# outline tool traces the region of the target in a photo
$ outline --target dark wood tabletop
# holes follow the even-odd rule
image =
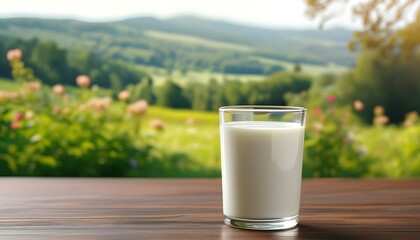
[[[216,239],[220,240],[237,239],[420,239],[420,180],[346,179],[312,179],[303,181],[300,220],[298,227],[291,230],[265,232],[234,229],[223,224],[221,189],[221,179],[104,179],[22,178],[0,178],[0,239]]]

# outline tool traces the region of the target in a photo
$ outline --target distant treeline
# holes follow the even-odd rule
[[[147,99],[149,103],[174,108],[184,108],[200,110],[214,110],[223,105],[254,104],[263,104],[282,105],[286,104],[284,97],[285,92],[299,92],[309,89],[312,80],[307,76],[299,73],[290,73],[282,72],[282,68],[278,66],[267,68],[255,61],[230,61],[223,66],[225,72],[236,73],[245,72],[259,74],[265,73],[270,74],[278,72],[265,80],[258,82],[252,82],[228,81],[220,83],[213,79],[208,84],[189,83],[183,88],[169,78],[162,86],[154,86],[152,78],[145,73],[109,59],[102,59],[91,52],[83,50],[77,50],[69,51],[59,48],[54,42],[36,39],[27,40],[7,38],[1,38],[0,43],[0,56],[5,56],[0,59],[0,76],[12,79],[10,65],[6,57],[8,50],[18,48],[22,50],[24,64],[34,70],[34,75],[47,85],[61,84],[68,85],[75,85],[75,78],[79,75],[85,74],[90,76],[92,83],[105,88],[111,88],[114,95],[126,87],[131,93],[133,102],[138,99]]]
[[[131,93],[133,101],[140,98],[147,99],[150,103],[171,108],[180,108],[200,110],[211,111],[217,110],[220,106],[229,105],[242,105],[246,104],[259,105],[286,105],[285,94],[289,92],[298,93],[309,89],[312,81],[310,77],[299,73],[292,73],[280,72],[273,75],[266,80],[257,82],[251,82],[229,81],[219,83],[215,80],[210,80],[209,84],[191,83],[184,87],[182,87],[171,80],[166,81],[163,86],[153,87],[152,82],[144,81],[136,85],[131,85],[127,88]]]
[[[33,69],[36,76],[41,79],[45,83],[51,85],[59,83],[67,85],[75,85],[75,78],[79,75],[85,74],[90,76],[92,83],[105,88],[119,88],[124,87],[129,84],[133,84],[137,83],[142,79],[150,77],[146,73],[129,67],[110,59],[105,59],[97,56],[93,53],[89,51],[80,49],[71,51],[59,48],[56,43],[51,41],[35,39],[27,40],[8,38],[2,37],[0,40],[0,76],[8,78],[11,78],[11,72],[10,65],[6,57],[7,51],[11,49],[18,48],[22,50],[23,54],[23,61],[25,65]]]
[[[169,42],[165,43],[160,42],[154,43],[142,43],[142,41],[148,42],[148,38],[144,37],[136,43],[118,42],[118,40],[110,46],[109,51],[104,52],[104,56],[109,56],[114,59],[137,64],[157,67],[166,69],[169,73],[176,69],[182,72],[186,72],[190,70],[201,71],[208,71],[232,74],[241,74],[268,75],[285,69],[281,64],[271,63],[263,63],[257,60],[252,56],[247,53],[238,52],[229,50],[222,51],[219,49],[212,49],[194,46],[177,46],[177,44]],[[123,49],[130,49],[133,51],[128,51]],[[139,51],[140,48],[144,52]]]

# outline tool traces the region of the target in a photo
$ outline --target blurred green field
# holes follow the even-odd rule
[[[20,89],[18,85],[14,82],[8,79],[0,77],[0,90],[5,91],[18,91]]]
[[[202,38],[179,34],[168,33],[156,31],[144,31],[145,35],[155,38],[163,40],[179,42],[185,44],[185,43],[193,45],[203,46],[208,47],[220,49],[234,50],[241,51],[251,51],[250,47],[245,45],[229,43],[225,42],[216,41]]]
[[[220,152],[218,122],[218,114],[214,112],[206,112],[187,110],[178,110],[155,106],[149,106],[147,113],[140,121],[143,134],[148,137],[148,142],[152,144],[158,152],[186,155],[194,163],[189,166],[193,171],[195,164],[198,172],[204,167],[211,170],[220,169]],[[5,91],[17,91],[21,89],[20,85],[13,81],[4,78],[0,80],[0,90]],[[114,103],[109,110],[112,115],[124,115],[125,104],[114,100]],[[150,123],[155,120],[159,120],[163,122],[165,128],[161,131],[156,131]],[[99,89],[95,91],[95,96],[100,97],[110,96],[111,91],[107,89]],[[80,88],[70,86],[66,86],[67,93],[74,96],[80,94]],[[18,110],[24,110],[23,106],[15,106],[14,104],[8,106],[14,106]],[[42,88],[49,88],[45,84]]]
[[[169,79],[173,80],[173,81],[182,86],[185,86],[189,83],[201,83],[206,84],[212,79],[213,79],[220,83],[226,81],[236,80],[241,82],[254,81],[261,81],[267,78],[263,75],[241,74],[229,74],[221,73],[206,71],[187,71],[185,74],[178,70],[174,70],[169,74],[166,69],[157,67],[147,66],[142,65],[138,65],[135,67],[148,73],[152,76],[155,85],[159,86],[166,82]]]
[[[346,67],[333,64],[327,65],[302,64],[300,64],[303,73],[308,74],[314,76],[319,76],[325,74],[341,74],[349,70],[348,69],[347,67]],[[276,60],[261,57],[257,59],[261,62],[272,64],[279,64],[283,66],[288,71],[293,71],[295,64],[291,62]]]
[[[152,143],[159,149],[166,151],[177,153],[186,153],[193,161],[197,161],[210,169],[216,169],[220,168],[220,150],[219,137],[218,114],[214,113],[185,110],[177,110],[159,107],[150,107],[146,117],[146,122],[150,123],[154,119],[160,119],[164,124],[164,131],[154,131],[150,125],[145,127],[146,135],[150,136]]]
[[[107,109],[107,114],[98,113],[88,114],[77,110],[93,97],[103,97],[110,96],[110,90],[104,89],[89,91],[75,87],[66,86],[66,91],[70,96],[71,102],[63,108],[60,102],[44,102],[50,107],[43,107],[26,101],[1,102],[0,107],[12,110],[2,117],[6,133],[14,130],[8,130],[10,122],[14,115],[32,110],[39,125],[22,125],[22,140],[16,139],[7,149],[14,162],[14,153],[29,160],[45,147],[40,145],[43,140],[49,146],[48,140],[55,142],[64,139],[62,135],[57,136],[53,126],[60,129],[77,129],[71,133],[66,133],[66,139],[75,138],[74,146],[68,149],[65,145],[58,145],[64,149],[79,152],[83,155],[68,155],[67,159],[85,161],[93,159],[104,152],[113,159],[121,155],[117,162],[129,159],[144,148],[143,143],[152,145],[151,162],[143,163],[146,168],[137,168],[134,173],[128,172],[126,176],[194,177],[198,176],[215,177],[220,176],[220,148],[218,115],[216,111],[208,112],[172,109],[156,106],[148,106],[146,115],[130,118],[127,110],[130,105],[125,102],[114,99]],[[395,178],[420,176],[420,124],[405,126],[394,125],[376,126],[361,124],[357,121],[341,125],[344,109],[338,110],[332,105],[322,110],[309,107],[305,146],[304,177],[337,176],[368,177],[386,177]],[[17,83],[4,79],[0,79],[0,91],[18,91],[23,89]],[[97,135],[89,130],[93,127],[101,130],[108,146],[102,148],[97,142]],[[59,156],[45,152],[41,157],[49,162],[63,161]],[[43,84],[42,91],[53,99],[58,99],[51,91],[49,86]],[[136,123],[140,124],[141,136],[134,133]],[[163,127],[158,129],[152,124],[159,120]],[[65,108],[76,114],[61,115]],[[124,138],[126,129],[130,134],[129,138]],[[98,176],[108,176],[113,170]],[[74,167],[84,168],[79,164],[74,163]],[[33,136],[46,136],[38,140]],[[62,173],[50,172],[54,176]],[[0,136],[9,140],[8,135]],[[82,176],[91,176],[89,172]],[[86,122],[90,123],[84,130]],[[108,148],[116,145],[114,150]],[[92,147],[95,152],[89,152]],[[139,161],[143,161],[140,155]]]
[[[165,124],[165,130],[161,132],[156,132],[149,125],[146,128],[147,133],[151,138],[156,147],[164,151],[173,152],[185,153],[193,160],[211,169],[220,169],[220,149],[218,115],[216,112],[203,112],[188,110],[179,110],[157,107],[150,107],[146,120],[161,119]],[[356,145],[360,155],[370,162],[360,163],[371,166],[363,175],[365,177],[383,177],[400,178],[406,176],[415,176],[420,175],[420,153],[418,150],[420,131],[419,125],[408,128],[404,128],[396,126],[380,127],[375,127],[358,125],[351,127],[350,135],[354,135]],[[305,163],[312,163],[315,159],[309,159],[310,155],[306,155]],[[188,119],[194,119],[195,123],[191,125],[187,124]],[[350,159],[354,162],[361,161],[357,159]],[[311,121],[307,124],[311,125]]]
[[[135,67],[150,74],[154,80],[154,84],[158,86],[161,85],[170,79],[182,86],[185,86],[189,83],[201,83],[205,84],[209,82],[209,80],[213,79],[220,83],[227,81],[238,81],[242,82],[257,81],[262,81],[268,78],[264,75],[242,74],[230,74],[207,71],[196,71],[190,70],[184,73],[179,70],[174,70],[169,73],[166,69],[162,68],[142,65],[136,65]],[[332,65],[327,65],[323,66],[319,65],[301,64],[302,72],[312,76],[319,76],[325,74],[341,74],[349,70],[347,67]],[[263,58],[258,58],[257,60],[265,63],[282,65],[288,73],[293,71],[295,64],[290,62]]]
[[[356,135],[356,139],[362,147],[361,152],[369,156],[372,160],[370,170],[367,176],[397,178],[401,178],[409,176],[420,176],[420,153],[419,149],[420,143],[420,124],[408,127],[400,127],[393,125],[385,127],[364,127],[355,131]]]

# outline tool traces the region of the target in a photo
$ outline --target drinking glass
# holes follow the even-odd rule
[[[301,107],[283,106],[228,106],[219,108],[222,172],[222,183],[224,222],[228,226],[245,229],[260,230],[273,230],[293,228],[298,224],[300,197],[305,124],[306,116],[306,109]]]

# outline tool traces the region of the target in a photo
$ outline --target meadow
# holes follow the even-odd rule
[[[129,114],[134,103],[129,103],[123,100],[105,98],[110,90],[64,86],[66,95],[57,94],[53,88],[43,85],[34,91],[27,89],[27,83],[20,84],[8,79],[0,79],[0,89],[4,92],[18,91],[22,95],[17,99],[0,99],[2,113],[0,130],[2,142],[7,144],[1,146],[0,161],[3,175],[89,176],[174,177],[220,177],[220,157],[218,113],[187,110],[178,110],[155,106],[146,106],[145,112]],[[325,101],[322,107],[310,107],[306,133],[304,165],[304,177],[330,177],[339,176],[362,177],[388,177],[395,178],[420,176],[420,125],[415,117],[404,125],[393,125],[387,126],[383,124],[372,126],[360,123],[355,116],[349,116],[351,109],[337,109],[334,102]]]
[[[13,79],[0,79],[0,169],[0,175],[19,176],[72,176],[95,177],[220,177],[220,152],[218,114],[215,108],[210,112],[184,109],[172,109],[157,105],[163,98],[165,104],[185,98],[182,87],[172,84],[157,87],[147,85],[147,81],[139,83],[142,91],[129,85],[118,92],[113,89],[93,85],[90,77],[86,75],[77,75],[73,85],[56,84],[52,86],[44,83],[34,75],[34,71],[23,63],[21,49],[12,49],[7,55],[11,67]],[[258,93],[265,99],[278,98],[280,93],[283,101],[290,105],[303,106],[309,109],[306,126],[303,177],[386,177],[395,178],[420,176],[420,123],[418,113],[413,111],[406,114],[403,122],[392,123],[386,113],[390,111],[379,104],[370,109],[359,99],[350,102],[340,98],[342,80],[333,75],[327,75],[316,78],[297,72],[281,72],[248,85],[250,80],[234,83],[238,86],[264,87]],[[240,94],[238,87],[217,96],[228,84],[223,82],[218,85],[218,91],[207,96],[213,105],[217,106],[217,97],[227,98]],[[372,123],[365,122],[358,114],[367,110],[373,111]],[[145,100],[145,95],[149,95],[157,92],[155,102]],[[215,86],[205,85],[199,87],[206,92]],[[197,100],[205,98],[201,90]]]
[[[189,83],[207,83],[211,80],[216,80],[219,84],[228,81],[238,81],[242,82],[259,81],[263,81],[268,77],[263,75],[245,74],[231,74],[208,71],[203,71],[191,70],[184,73],[176,69],[169,73],[168,73],[167,69],[142,65],[136,65],[135,68],[149,73],[154,80],[154,82],[158,87],[170,79],[182,86],[185,86]],[[326,65],[325,66],[308,64],[301,64],[301,72],[307,74],[314,76],[320,76],[324,74],[341,74],[346,72],[348,68],[342,66]],[[292,72],[295,66],[296,65],[290,62],[263,58],[258,58],[258,61],[266,63],[282,65],[286,71]]]

